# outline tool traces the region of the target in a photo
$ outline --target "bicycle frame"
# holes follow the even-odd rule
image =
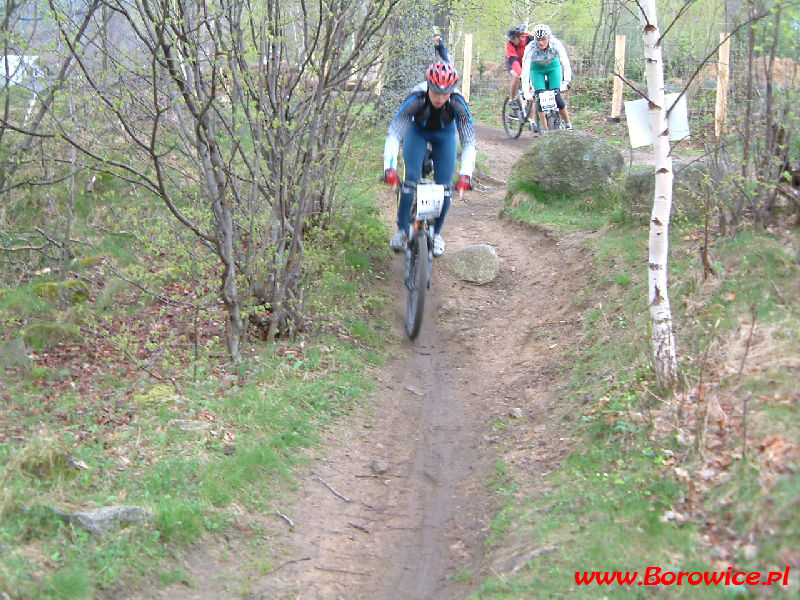
[[[508,136],[514,139],[519,137],[525,125],[530,123],[532,131],[538,131],[538,115],[533,108],[532,102],[526,101],[521,90],[517,91],[516,100],[520,108],[516,114],[512,114],[509,105],[509,101],[506,97],[502,109],[502,121],[505,130]]]

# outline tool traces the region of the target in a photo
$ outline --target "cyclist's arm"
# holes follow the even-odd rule
[[[460,94],[453,94],[453,104],[456,117],[456,121],[459,138],[462,148],[459,175],[466,175],[471,178],[474,170],[476,159],[476,145],[477,139],[475,131],[474,122],[466,102]]]
[[[428,88],[427,85],[427,80],[426,80],[419,83],[412,88],[411,92],[414,93],[418,92],[427,93]]]
[[[450,61],[448,51],[441,37],[437,35],[438,41],[434,46],[436,52],[441,59],[442,60],[449,63]]]
[[[562,79],[565,84],[571,82],[572,76],[572,72],[570,63],[565,46],[561,41],[554,37],[551,37],[551,44],[553,44],[558,53],[562,68]]]
[[[521,76],[522,67],[516,49],[512,43],[508,42],[506,46],[506,63],[509,70],[514,72],[517,76]]]
[[[397,169],[397,160],[400,144],[411,125],[413,115],[418,112],[424,97],[424,93],[413,93],[406,99],[390,124],[385,142],[384,151],[384,169]]]
[[[531,58],[531,53],[532,45],[527,45],[523,56],[522,67],[521,85],[520,88],[525,95],[528,100],[527,96],[531,91],[530,71],[532,59]]]

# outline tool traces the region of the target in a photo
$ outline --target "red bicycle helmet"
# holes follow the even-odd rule
[[[426,71],[426,79],[428,83],[428,88],[434,92],[443,93],[451,93],[454,89],[458,81],[458,75],[455,69],[450,63],[442,61],[438,61],[431,64]]]

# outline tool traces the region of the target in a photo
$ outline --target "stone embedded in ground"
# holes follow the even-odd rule
[[[694,219],[702,218],[706,209],[706,203],[710,195],[730,197],[737,192],[731,189],[732,181],[722,173],[715,173],[705,161],[683,161],[675,160],[672,167],[673,173],[672,218],[679,217]],[[655,173],[653,166],[645,166],[632,169],[625,179],[624,194],[628,207],[628,214],[646,223],[649,218],[654,195]]]
[[[67,507],[50,506],[50,508],[64,520],[75,524],[88,531],[95,536],[104,537],[123,527],[148,521],[153,518],[153,513],[140,507],[128,505],[114,505],[92,509],[75,511]]]
[[[372,460],[371,467],[376,474],[381,475],[387,472],[389,467],[389,463],[385,460],[380,459]]]
[[[514,408],[509,409],[509,413],[508,413],[511,418],[520,419],[523,415],[523,410],[517,407],[512,407]]]
[[[477,244],[442,256],[444,264],[463,280],[481,285],[492,281],[498,276],[500,268],[500,261],[494,248],[487,244]]]

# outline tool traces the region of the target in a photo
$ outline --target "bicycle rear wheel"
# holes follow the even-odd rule
[[[426,233],[422,230],[415,234],[413,241],[413,247],[411,251],[411,262],[406,283],[408,290],[406,324],[406,330],[409,338],[414,339],[419,332],[421,326],[424,308],[425,291],[427,286],[429,253]]]
[[[506,97],[503,104],[502,113],[503,126],[508,136],[514,139],[518,138],[522,131],[525,121],[522,108],[516,111],[516,116],[512,116],[512,112],[509,104],[510,100]]]

